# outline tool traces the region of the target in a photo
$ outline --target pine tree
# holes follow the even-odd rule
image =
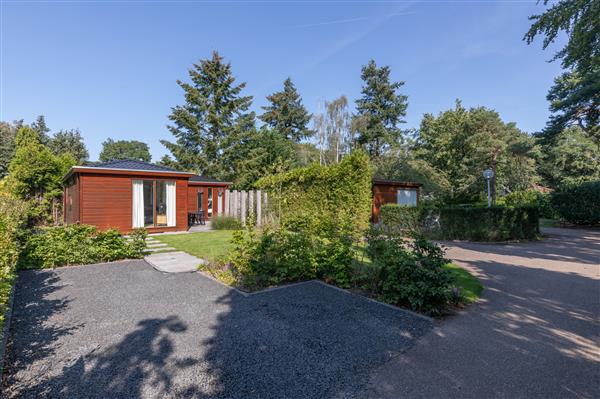
[[[386,66],[378,68],[373,59],[367,65],[362,67],[361,78],[364,83],[362,89],[362,97],[356,101],[357,113],[356,117],[364,122],[357,125],[362,126],[358,133],[357,142],[365,147],[372,158],[378,157],[389,147],[398,144],[401,138],[402,133],[397,124],[406,122],[402,119],[406,115],[407,103],[407,96],[396,93],[404,84],[404,82],[390,82],[390,68]]]
[[[48,146],[55,155],[70,154],[80,166],[82,164],[88,159],[89,155],[81,134],[78,129],[72,129],[70,130],[61,130],[54,134],[48,143]]]
[[[265,111],[259,118],[268,126],[282,134],[287,138],[296,142],[314,135],[314,131],[307,128],[311,116],[303,105],[302,100],[296,88],[289,77],[284,82],[284,86],[283,91],[277,92],[266,97],[271,104],[261,108]]]
[[[254,113],[248,112],[252,100],[252,96],[240,96],[246,83],[235,84],[235,79],[232,73],[230,63],[225,63],[217,52],[213,52],[211,59],[201,60],[199,64],[194,64],[189,71],[190,83],[177,81],[178,85],[184,90],[185,104],[173,107],[169,118],[174,124],[167,127],[176,138],[175,143],[164,140],[160,142],[170,150],[180,169],[192,170],[196,172],[226,179],[233,173],[233,163],[229,158],[232,152],[227,150],[234,146],[241,138],[246,130],[254,125]]]
[[[51,139],[48,134],[50,131],[46,123],[44,115],[39,115],[36,119],[31,125],[31,127],[34,131],[38,133],[40,144],[47,145]]]

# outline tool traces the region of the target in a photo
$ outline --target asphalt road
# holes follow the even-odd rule
[[[448,243],[448,256],[478,275],[486,287],[481,301],[463,313],[438,322],[432,331],[407,352],[373,371],[365,396],[376,398],[600,398],[600,230],[546,229],[547,238],[540,242],[509,244]]]
[[[4,376],[5,395],[9,397],[97,398],[162,398],[177,397],[228,398],[315,398],[356,397],[368,381],[369,372],[413,345],[416,340],[432,327],[429,320],[340,291],[317,282],[311,282],[249,296],[244,296],[197,273],[163,274],[142,261],[135,261],[20,273],[16,292],[7,369],[9,374]]]

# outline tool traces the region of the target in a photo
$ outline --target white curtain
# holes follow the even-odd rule
[[[143,180],[133,180],[133,193],[132,220],[132,224],[134,228],[139,228],[144,227],[144,205]]]
[[[416,206],[417,204],[417,191],[415,190],[399,189],[397,192],[397,204],[403,206]]]
[[[174,181],[169,181],[171,182],[166,182],[166,194],[167,216],[167,226],[176,226],[176,185]]]

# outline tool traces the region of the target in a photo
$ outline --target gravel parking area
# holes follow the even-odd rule
[[[43,271],[26,271],[19,276],[16,294],[4,386],[7,397],[111,397],[296,398],[354,397],[364,388],[369,372],[408,348],[432,326],[428,320],[313,282],[246,296],[198,274],[162,274],[141,260]]]

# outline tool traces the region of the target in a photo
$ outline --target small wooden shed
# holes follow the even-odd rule
[[[372,206],[372,222],[376,224],[379,220],[379,215],[382,204],[395,204],[407,206],[418,206],[420,199],[420,189],[422,185],[421,183],[403,181],[374,178],[372,181],[372,193],[373,197]]]

